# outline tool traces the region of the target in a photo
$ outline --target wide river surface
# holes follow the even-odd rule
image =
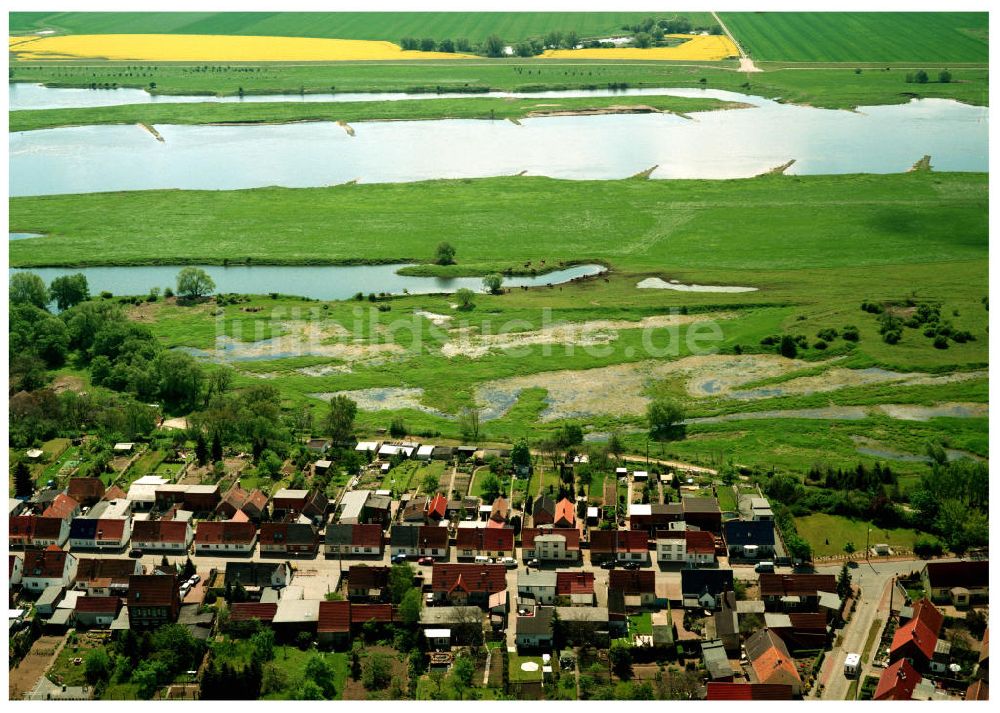
[[[483,289],[482,277],[442,278],[399,275],[400,264],[383,265],[335,266],[201,266],[215,282],[216,293],[267,294],[272,292],[324,300],[347,299],[359,293],[421,294],[452,293],[463,287],[480,293]],[[33,268],[28,271],[38,274],[48,285],[56,277],[77,273],[85,274],[92,296],[106,290],[117,295],[146,295],[152,287],[175,287],[177,275],[182,268],[177,266],[129,266],[125,267]],[[606,269],[599,265],[578,265],[534,277],[506,277],[503,283],[505,287],[540,286],[563,283],[575,278],[599,274]],[[10,269],[11,274],[22,270]]]
[[[701,96],[747,102],[754,108],[696,113],[689,119],[667,114],[546,117],[523,120],[521,126],[507,121],[459,120],[364,122],[353,124],[355,136],[333,122],[243,126],[156,125],[162,142],[137,125],[84,126],[10,134],[10,196],[153,189],[238,189],[267,186],[306,187],[329,185],[355,180],[366,183],[526,174],[568,179],[621,179],[658,165],[651,179],[701,178],[718,179],[755,176],[794,159],[791,174],[889,173],[905,171],[924,155],[931,155],[933,168],[940,171],[988,171],[988,108],[932,99],[846,111],[796,106],[719,90],[668,90],[676,95]]]

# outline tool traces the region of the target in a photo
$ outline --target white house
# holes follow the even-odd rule
[[[9,554],[9,587],[13,588],[21,583],[23,568],[23,561],[21,557],[14,554]]]
[[[37,592],[41,592],[50,586],[68,587],[76,577],[78,560],[72,554],[51,546],[42,550],[33,550],[25,552],[21,583],[24,589]]]
[[[519,597],[531,597],[539,604],[551,604],[555,601],[557,576],[555,571],[546,571],[534,569],[526,573],[517,573],[517,591]]]

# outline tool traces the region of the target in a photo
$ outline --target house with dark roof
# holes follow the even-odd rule
[[[744,645],[750,664],[752,674],[751,683],[778,684],[792,686],[793,695],[800,695],[802,683],[795,663],[781,638],[766,628],[760,630],[747,639]]]
[[[614,569],[609,572],[608,590],[610,599],[613,593],[618,593],[623,597],[625,608],[636,608],[654,605],[656,598],[655,573],[651,570],[636,570]]]
[[[118,596],[123,598],[127,593],[130,577],[134,575],[143,573],[143,566],[139,560],[122,558],[95,558],[81,557],[78,561],[73,585],[74,589],[86,591],[87,596]]]
[[[388,603],[357,603],[351,602],[350,612],[352,633],[360,633],[365,625],[373,624],[382,627],[393,623],[398,620],[396,607]]]
[[[326,526],[324,551],[327,556],[376,556],[381,558],[384,549],[383,538],[383,529],[381,524],[370,523],[368,524],[330,524]]]
[[[272,510],[275,515],[290,513],[301,513],[309,497],[309,491],[302,489],[295,489],[283,488],[274,493],[271,500]]]
[[[189,520],[136,520],[133,524],[131,536],[131,546],[145,551],[182,553],[187,552],[193,540],[193,530]]]
[[[54,545],[50,545],[43,549],[29,549],[24,552],[24,556],[21,583],[24,590],[35,592],[41,592],[51,586],[67,588],[76,576],[78,560],[71,554],[62,550]]]
[[[265,516],[268,499],[258,488],[248,493],[237,483],[232,486],[222,497],[215,510],[216,514],[226,518],[233,518],[238,511],[242,511],[251,521],[258,522]]]
[[[737,683],[728,682],[710,681],[706,684],[706,700],[713,701],[768,701],[791,700],[793,696],[793,687],[785,684]]]
[[[316,529],[310,524],[291,522],[267,522],[261,524],[259,536],[261,554],[280,555],[315,555],[318,547]]]
[[[225,570],[224,582],[226,587],[234,587],[239,584],[249,591],[286,586],[292,581],[293,574],[290,564],[286,562],[227,562]]]
[[[67,495],[84,507],[91,507],[101,500],[105,495],[105,487],[103,482],[100,478],[92,477],[73,477],[68,480]]]
[[[913,606],[913,617],[895,631],[889,652],[890,662],[906,659],[919,671],[929,671],[938,645],[939,635],[944,622],[944,615],[927,599],[922,599]]]
[[[825,648],[829,640],[830,634],[827,623],[827,617],[825,613],[813,613],[801,612],[779,613],[769,612],[764,615],[765,626],[782,639],[790,651],[813,650]]]
[[[515,624],[515,644],[520,649],[551,649],[553,642],[553,617],[554,609],[550,607],[536,606],[529,612],[523,615],[518,614]]]
[[[388,589],[390,568],[382,566],[352,565],[348,571],[347,582],[348,596],[352,602],[382,602],[388,600]]]
[[[126,605],[128,609],[129,624],[132,629],[154,628],[176,621],[180,607],[179,588],[176,575],[170,574],[152,574],[150,575],[133,575],[130,579]]]
[[[730,558],[748,559],[752,560],[769,558],[774,555],[775,547],[775,541],[774,522],[770,520],[735,520],[726,522],[723,526],[724,535]]]
[[[896,661],[882,671],[878,684],[873,695],[873,700],[880,701],[888,700],[897,701],[907,701],[912,700],[914,690],[923,677],[905,658]]]
[[[554,523],[556,503],[554,499],[548,495],[542,495],[534,501],[532,509],[532,523],[535,528],[546,525],[551,525]]]
[[[115,596],[82,596],[75,599],[75,619],[77,628],[108,628],[117,616],[122,606],[122,598]]]
[[[719,682],[729,682],[733,681],[734,671],[729,661],[729,657],[721,639],[701,641],[702,656],[710,681]]]
[[[685,567],[681,572],[681,590],[683,603],[686,608],[702,608],[713,610],[719,606],[723,592],[733,591],[733,571],[729,569],[710,569]]]
[[[640,506],[634,505],[630,506],[629,513],[629,527],[633,530],[644,530],[649,538],[655,538],[657,531],[665,531],[670,529],[670,524],[684,521],[684,511],[681,503],[672,502],[661,504],[653,503]]]
[[[924,589],[929,593],[932,601],[952,604],[957,607],[964,607],[972,603],[988,601],[989,581],[989,560],[974,560],[970,561],[944,562],[928,562],[920,574]]]
[[[762,573],[759,578],[760,594],[768,611],[817,611],[821,592],[837,592],[836,575],[814,574],[792,574]]]
[[[257,526],[252,522],[218,521],[200,521],[197,527],[194,540],[195,555],[209,554],[222,552],[230,554],[244,553],[252,553],[256,547],[257,537]]]
[[[609,560],[623,560],[644,562],[648,561],[648,539],[646,533],[641,530],[599,530],[595,529],[590,531],[590,539],[591,561],[597,563]]]
[[[9,517],[9,547],[26,548],[30,547],[43,548],[51,545],[62,546],[69,537],[70,529],[70,522],[57,517],[46,517],[31,514],[27,515],[16,515]]]
[[[78,517],[73,519],[70,528],[69,542],[72,549],[119,550],[126,546],[131,536],[131,518],[100,518]]]
[[[392,556],[402,555],[409,556],[427,556],[447,558],[449,550],[448,537],[448,528],[435,526],[397,524],[392,527],[390,533],[390,546]]]
[[[685,522],[698,528],[716,534],[720,534],[722,526],[722,515],[718,500],[714,497],[702,497],[686,496],[681,498],[681,504],[683,511],[683,518]]]
[[[471,559],[477,556],[498,557],[513,556],[515,551],[514,538],[514,530],[508,527],[496,528],[462,528],[458,529],[456,538],[457,558],[462,559]]]
[[[527,560],[536,558],[542,561],[578,561],[580,557],[580,531],[574,528],[523,528],[521,532],[522,550],[522,557]]]
[[[444,601],[454,606],[478,606],[484,609],[493,608],[491,600],[495,595],[506,594],[506,569],[503,565],[491,564],[461,564],[435,563],[432,569],[431,589],[435,600]]]

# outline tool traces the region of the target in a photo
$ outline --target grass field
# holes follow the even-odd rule
[[[909,12],[877,12],[873,13],[843,12],[727,13],[721,15],[723,21],[746,52],[759,61],[828,62],[903,62],[988,63],[988,15],[983,13]]]
[[[872,546],[878,543],[886,543],[893,547],[900,547],[912,550],[918,533],[913,530],[900,528],[888,530],[877,528],[866,522],[837,516],[818,513],[805,517],[795,519],[796,530],[811,545],[814,556],[844,555],[843,548],[848,541],[853,543],[860,558],[863,559],[866,537]],[[866,531],[871,527],[870,538]]]
[[[634,87],[709,87],[831,108],[908,102],[913,97],[943,97],[979,105],[988,104],[988,68],[984,67],[959,67],[927,61],[919,65],[934,78],[946,65],[954,75],[951,83],[908,84],[904,79],[914,65],[869,64],[858,62],[847,67],[782,68],[780,64],[768,67],[766,72],[749,75],[733,71],[736,62],[693,65],[689,63],[579,60],[479,60],[436,62],[398,62],[336,63],[309,65],[271,64],[224,65],[92,63],[12,63],[11,76],[15,81],[42,82],[54,86],[87,87],[130,87],[150,89],[159,94],[239,94],[291,93],[420,91],[424,92],[459,91],[573,89],[628,85]]]
[[[172,33],[197,34],[263,35],[383,40],[397,41],[406,36],[437,39],[466,38],[476,43],[495,33],[509,43],[540,36],[551,31],[576,31],[580,37],[598,37],[620,32],[623,25],[637,23],[650,16],[665,19],[683,15],[696,26],[711,27],[717,25],[709,12],[646,12],[580,12],[570,13],[548,12],[521,13],[505,12],[321,12],[308,13],[286,12],[149,12],[73,13],[15,12],[10,14],[10,32],[26,33],[48,28],[67,33]]]
[[[658,96],[631,96],[625,97],[563,98],[559,99],[511,99],[480,97],[456,99],[424,99],[404,101],[339,102],[335,103],[185,103],[23,111],[10,112],[10,131],[24,131],[70,125],[115,124],[154,124],[273,123],[307,121],[340,121],[450,119],[519,119],[527,116],[560,112],[606,112],[633,111],[642,113],[654,111],[682,114],[739,107],[738,103],[705,98],[689,98]]]

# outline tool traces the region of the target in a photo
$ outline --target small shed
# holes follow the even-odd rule
[[[114,445],[113,449],[116,454],[126,454],[131,453],[134,447],[134,443],[130,442],[121,442]]]
[[[430,628],[425,630],[425,634],[428,646],[434,648],[450,648],[451,644],[451,628]]]
[[[638,482],[640,481],[644,481],[648,480],[648,471],[633,471],[633,480]]]
[[[320,474],[326,473],[332,465],[332,460],[319,460],[315,462],[315,473]]]
[[[426,445],[426,444],[418,447],[415,458],[418,460],[426,461],[431,460],[435,447],[432,445]]]

